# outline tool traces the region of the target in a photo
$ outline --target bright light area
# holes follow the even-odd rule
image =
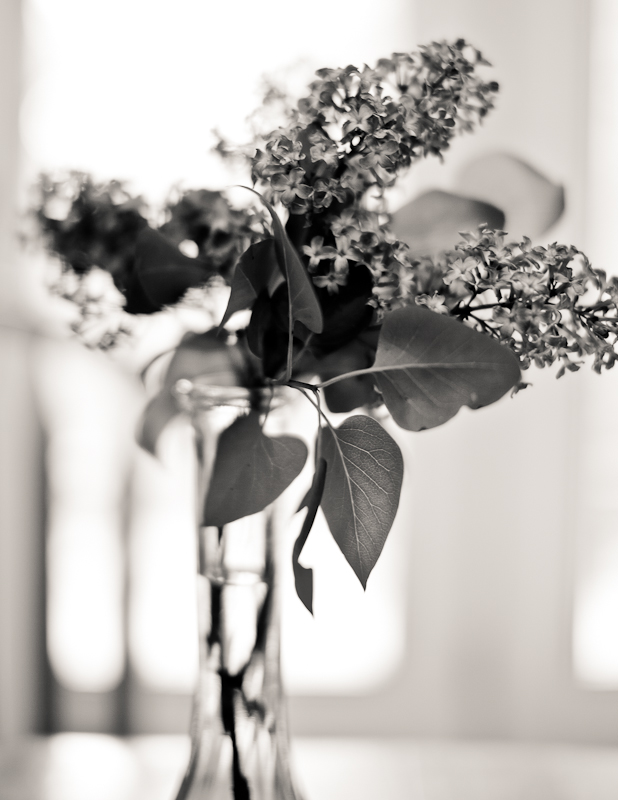
[[[121,679],[124,663],[121,580],[123,562],[117,535],[116,520],[109,516],[94,520],[88,515],[81,515],[69,509],[60,509],[54,513],[49,533],[50,537],[48,568],[50,585],[48,609],[48,637],[50,658],[57,677],[65,686],[77,691],[106,691],[114,688]]]
[[[170,692],[189,692],[193,689],[197,672],[197,627],[195,573],[195,514],[192,430],[188,422],[178,419],[161,436],[158,460],[145,453],[138,454],[135,471],[130,553],[131,587],[129,609],[129,645],[132,664],[141,680],[152,688]]]
[[[296,597],[291,570],[285,570],[282,630],[282,667],[287,690],[293,694],[319,694],[352,695],[361,694],[377,688],[390,678],[401,662],[405,646],[405,602],[406,538],[411,533],[400,525],[392,530],[382,555],[369,580],[365,593],[334,541],[320,512],[301,559],[304,566],[312,567],[314,572],[314,619]],[[288,541],[290,560],[294,535]]]
[[[589,115],[588,178],[586,230],[586,251],[595,266],[605,269],[608,273],[616,272],[615,245],[616,220],[618,213],[618,153],[615,140],[618,135],[618,5],[612,0],[594,0],[591,4],[590,72],[589,83],[590,98]]]
[[[398,517],[364,591],[331,535],[321,510],[300,557],[302,565],[313,569],[314,593],[314,614],[313,618],[296,596],[291,565],[293,545],[303,520],[303,514],[293,516],[312,478],[308,467],[286,495],[287,513],[291,520],[283,540],[283,571],[282,646],[281,651],[283,674],[287,690],[292,694],[321,694],[354,695],[374,690],[390,678],[401,662],[405,646],[405,584],[411,513],[403,493]],[[311,431],[315,423],[315,410],[300,396],[289,410],[290,424],[286,432]],[[390,435],[397,439],[406,460],[411,455],[412,439],[391,423],[384,421]],[[332,415],[333,424],[340,424],[344,415]]]
[[[112,689],[121,678],[124,666],[123,597],[124,566],[122,532],[132,434],[137,410],[136,399],[104,358],[73,346],[58,343],[49,345],[42,354],[40,369],[43,409],[49,425],[48,466],[50,490],[50,513],[48,537],[48,644],[50,659],[58,679],[69,688],[80,691],[101,691]]]
[[[109,0],[102,5],[75,0],[30,0],[25,4],[30,50],[29,80],[22,116],[22,132],[30,176],[42,169],[75,168],[93,172],[98,178],[128,178],[134,190],[160,201],[174,182],[190,186],[222,187],[238,182],[210,151],[213,127],[240,143],[246,135],[245,120],[259,102],[261,76],[284,77],[300,94],[316,68],[368,62],[416,46],[409,0],[383,0],[378,15],[373,0],[316,0],[309,6],[279,0],[207,3],[202,0]],[[87,496],[74,479],[89,480],[110,495],[101,474],[117,469],[116,456],[107,451],[113,428],[97,422],[102,451],[92,449],[93,423],[81,418],[86,411],[65,406],[82,426],[78,466],[56,459],[53,469],[69,488],[54,507],[50,547],[50,651],[55,671],[72,688],[108,688],[118,679],[122,665],[119,551],[119,523],[101,497]],[[289,688],[297,692],[354,693],[376,686],[396,667],[403,647],[403,535],[394,532],[365,594],[322,524],[313,533],[302,560],[315,568],[316,620],[312,620],[287,585],[285,602],[283,660]],[[140,507],[135,507],[131,546],[130,651],[138,674],[151,687],[167,691],[190,691],[195,671],[193,552],[188,473],[180,452],[187,443],[185,432],[178,428],[166,437],[163,465],[142,457],[135,482]]]
[[[411,2],[384,0],[377,15],[374,0],[315,0],[310,7],[279,0],[210,3],[199,0],[110,0],[99,5],[77,0],[29,0],[26,18],[32,44],[32,75],[23,111],[22,132],[31,168],[80,168],[101,176],[131,179],[136,189],[158,198],[175,182],[219,188],[234,181],[210,151],[213,127],[242,142],[245,131],[244,120],[259,104],[262,75],[285,76],[300,93],[317,67],[372,62],[397,50],[410,49],[416,44],[411,26]]]
[[[618,497],[616,493],[618,482],[618,437],[615,428],[615,406],[618,395],[618,373],[614,370],[603,376],[603,392],[596,386],[595,375],[586,376],[584,401],[586,405],[582,423],[582,446],[580,456],[579,517],[576,563],[573,640],[573,662],[576,677],[587,686],[598,689],[618,688]]]
[[[285,535],[283,560],[282,667],[287,690],[293,694],[357,695],[374,690],[390,678],[401,663],[406,642],[405,627],[407,556],[412,514],[404,489],[400,503],[400,511],[381,556],[364,591],[335,542],[320,511],[300,558],[302,565],[313,568],[314,588],[314,617],[312,617],[296,597],[291,569],[285,567],[291,563],[293,545],[302,523],[303,513],[294,517]],[[300,397],[290,412],[294,431],[310,431],[315,423],[315,410]],[[382,422],[401,447],[405,462],[412,454],[413,440],[389,421]],[[299,478],[296,491],[291,487],[288,501],[290,516],[296,510],[311,478],[307,469]],[[333,424],[339,424],[338,415],[333,415]]]
[[[576,674],[580,681],[592,688],[617,690],[618,686],[618,536],[616,521],[617,509],[606,515],[605,526],[599,514],[595,520],[594,533],[593,561],[584,567],[578,588],[574,619],[574,665]]]
[[[583,412],[583,431],[580,465],[581,483],[579,489],[580,513],[578,530],[577,573],[574,608],[573,661],[576,678],[591,689],[618,689],[618,498],[616,494],[618,483],[618,427],[616,423],[616,399],[618,395],[618,376],[614,370],[603,376],[602,387],[594,375],[586,376]],[[586,251],[595,266],[615,275],[618,271],[615,255],[616,220],[618,216],[618,153],[615,146],[618,136],[618,5],[612,0],[596,0],[591,4],[592,12],[590,87],[589,177]]]
[[[65,733],[57,735],[50,739],[47,766],[44,776],[41,796],[42,800],[108,800],[112,797],[116,800],[132,800],[139,790],[140,778],[137,761],[130,750],[120,741],[109,736]]]

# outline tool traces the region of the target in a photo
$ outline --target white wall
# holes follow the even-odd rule
[[[618,696],[585,691],[571,673],[571,635],[578,486],[583,381],[578,373],[557,381],[551,373],[535,372],[526,376],[535,385],[516,397],[475,413],[464,411],[442,428],[414,435],[410,447],[413,477],[409,487],[411,553],[409,579],[407,663],[394,681],[370,697],[354,699],[293,699],[292,708],[296,729],[307,731],[384,732],[618,742]],[[501,89],[497,106],[480,133],[457,142],[446,159],[446,168],[427,163],[416,175],[416,186],[452,186],[458,166],[482,152],[504,149],[524,158],[566,188],[567,211],[561,223],[546,237],[585,248],[589,3],[585,0],[437,0],[417,4],[416,31],[419,41],[465,36],[493,63]]]
[[[17,265],[14,239],[16,230],[16,201],[19,157],[18,116],[21,91],[21,0],[4,0],[0,5],[0,410],[0,739],[40,729],[42,723],[41,686],[41,651],[42,511],[41,502],[42,442],[33,397],[30,366],[32,338],[16,328],[25,326],[17,301],[20,270]]]

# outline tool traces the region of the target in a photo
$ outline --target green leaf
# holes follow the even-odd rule
[[[296,591],[299,598],[311,614],[313,614],[313,570],[302,566],[298,560],[314,522],[322,498],[325,482],[327,463],[325,459],[320,458],[314,476],[311,487],[301,504],[298,511],[307,506],[307,513],[300,532],[294,544],[292,560]]]
[[[307,458],[307,448],[300,439],[288,436],[269,438],[263,434],[260,423],[260,413],[252,411],[246,416],[241,417],[222,433],[219,439],[208,495],[206,499],[202,525],[220,527],[233,521],[260,511],[270,504],[288,487],[301,471]]]
[[[519,362],[513,352],[487,335],[478,332],[452,318],[435,313],[419,306],[410,306],[395,310],[386,316],[383,323],[374,364],[369,371],[376,373],[376,379],[386,405],[398,425],[409,430],[417,431],[441,425],[456,414],[463,405],[475,408],[486,406],[496,401],[520,380]]]
[[[392,219],[392,230],[396,237],[408,245],[413,256],[435,255],[451,248],[460,240],[460,231],[477,231],[480,224],[485,223],[490,229],[502,229],[505,221],[504,214],[500,209],[489,203],[439,190],[432,190],[423,193],[394,213]]]
[[[280,273],[274,247],[274,239],[270,238],[252,245],[242,254],[236,267],[232,281],[231,292],[227,307],[219,327],[223,327],[230,317],[238,311],[251,308],[262,290],[269,288],[272,292],[276,287],[276,281],[282,279]]]
[[[291,243],[279,218],[273,207],[264,197],[254,190],[248,187],[244,187],[258,196],[269,212],[273,222],[273,229],[276,255],[281,270],[286,279],[288,285],[292,320],[301,322],[310,330],[315,333],[321,333],[323,328],[322,312],[311,281],[297,252]]]
[[[349,418],[337,429],[325,428],[323,432],[323,455],[327,462],[326,478],[321,505],[333,537],[364,588],[381,552],[396,515],[403,476],[403,460],[398,446],[389,434],[373,419],[367,416],[354,416]]]

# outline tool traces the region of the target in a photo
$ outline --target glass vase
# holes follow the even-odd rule
[[[190,762],[175,800],[302,800],[291,776],[286,704],[280,673],[280,622],[279,545],[284,521],[280,502],[276,501],[261,512],[218,528],[197,525],[197,588],[199,652],[199,673],[192,709]],[[241,387],[218,387],[182,380],[174,390],[182,409],[189,413],[194,427],[198,483],[197,502],[198,516],[203,511],[219,436],[239,416],[253,410],[269,411],[269,419],[281,412],[282,398],[270,389],[248,390]]]

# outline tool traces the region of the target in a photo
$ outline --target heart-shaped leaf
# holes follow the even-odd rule
[[[459,232],[476,231],[482,222],[492,229],[503,229],[505,216],[499,208],[489,203],[439,190],[432,190],[423,193],[394,213],[392,219],[392,230],[396,237],[409,245],[412,256],[434,255],[453,248],[460,239]]]
[[[185,256],[177,247],[158,232],[150,228],[144,228],[137,238],[134,271],[126,280],[126,286],[124,292],[126,299],[125,311],[134,314],[148,314],[160,311],[163,307],[175,304],[182,298],[189,288],[203,285],[215,271],[212,267],[202,261]]]
[[[327,463],[324,458],[320,458],[314,476],[311,488],[301,503],[298,511],[307,506],[307,513],[300,532],[294,544],[292,560],[296,591],[299,598],[311,614],[313,614],[313,570],[302,566],[298,560],[314,522],[322,498],[325,482]]]
[[[398,446],[389,434],[371,417],[358,415],[349,418],[337,429],[326,428],[323,432],[323,455],[327,463],[326,479],[321,504],[332,535],[364,588],[381,552],[396,515],[403,476],[403,460]]]
[[[279,270],[274,245],[274,239],[270,238],[252,245],[242,254],[236,267],[232,281],[231,292],[227,307],[221,323],[221,328],[235,312],[251,308],[262,290],[269,288],[271,294],[276,287],[277,279],[283,279]]]
[[[285,277],[288,284],[292,321],[300,321],[310,330],[315,333],[321,333],[323,328],[322,312],[310,279],[296,250],[291,243],[279,218],[273,207],[264,197],[254,190],[245,187],[257,195],[269,212],[273,222],[273,229],[276,255],[281,271]]]
[[[375,361],[370,371],[376,373],[376,379],[385,403],[398,425],[409,430],[417,431],[441,425],[457,413],[461,405],[477,408],[494,403],[520,380],[519,362],[513,352],[485,334],[480,333],[452,318],[435,313],[419,306],[409,306],[393,311],[384,318]]]
[[[251,411],[248,415],[241,417],[222,433],[219,439],[210,485],[204,508],[203,525],[220,527],[233,521],[261,511],[278,497],[301,472],[307,457],[307,446],[298,438],[287,436],[270,438],[262,433],[259,412]]]

